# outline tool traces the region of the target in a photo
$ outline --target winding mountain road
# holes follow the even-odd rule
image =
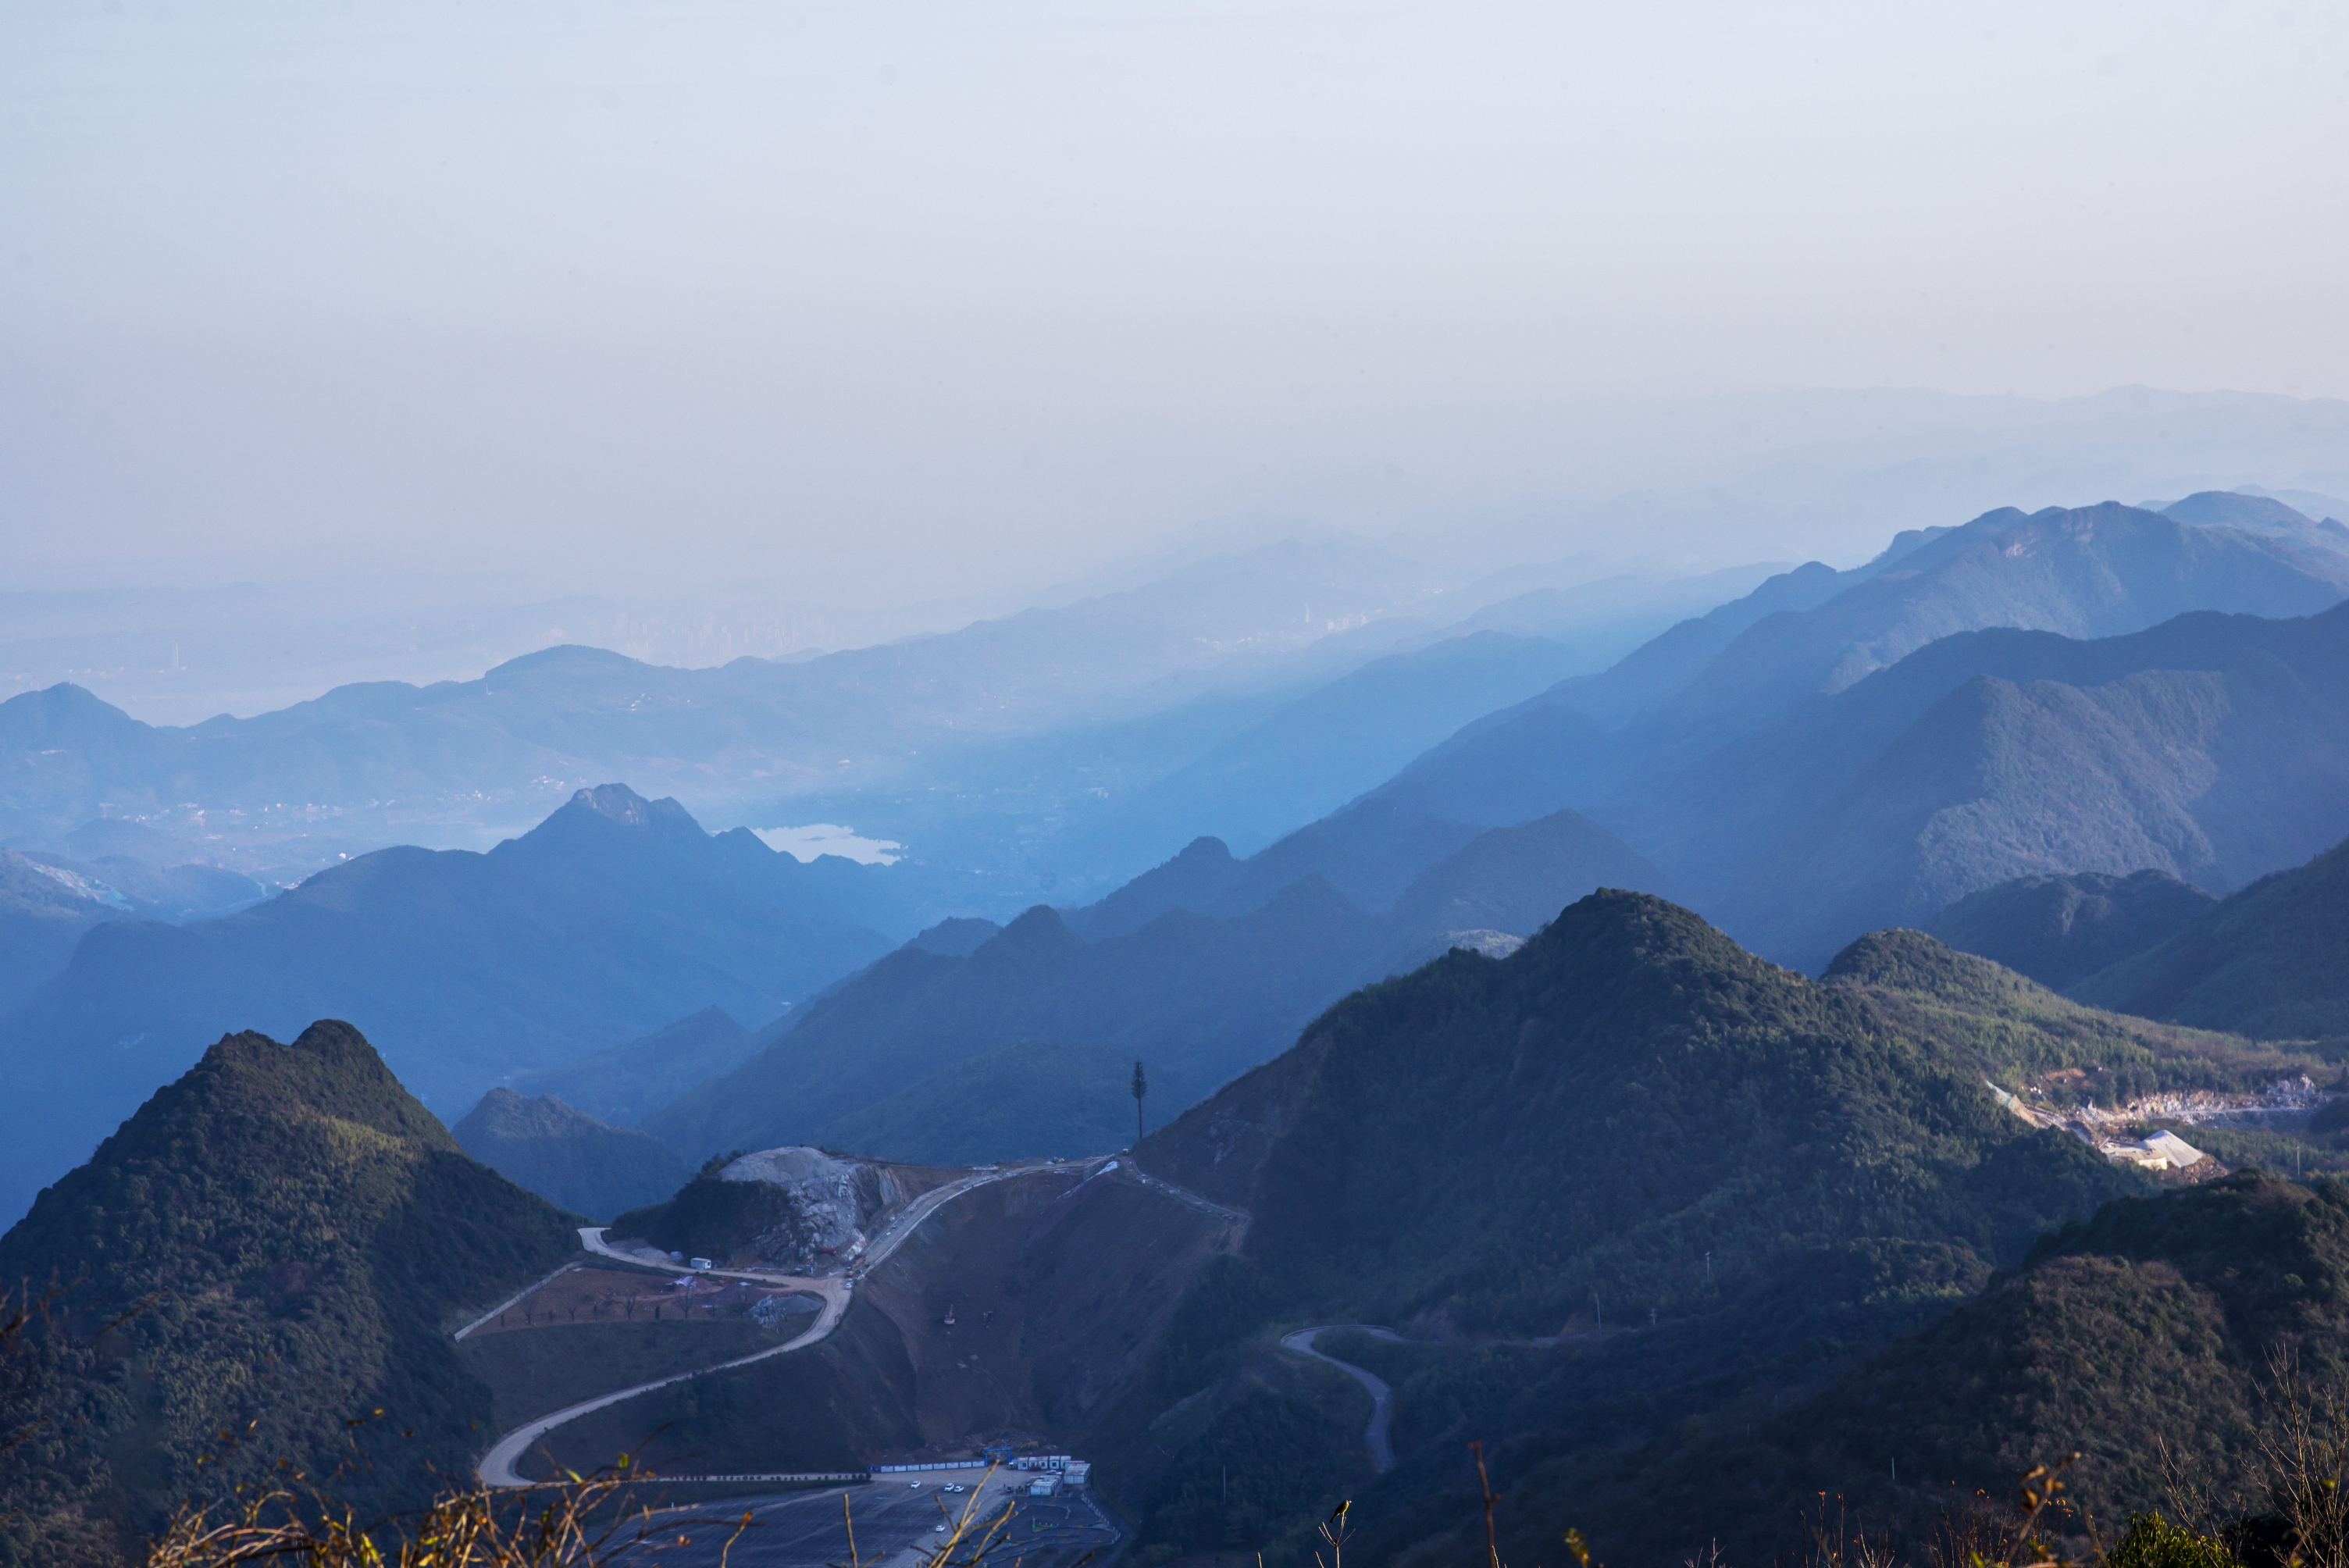
[[[1355,1328],[1379,1338],[1402,1344],[1402,1336],[1387,1328],[1361,1325],[1330,1325],[1299,1329],[1283,1336],[1280,1342],[1284,1347],[1325,1362],[1342,1370],[1362,1385],[1372,1397],[1372,1412],[1363,1436],[1376,1471],[1382,1474],[1393,1469],[1395,1460],[1390,1435],[1392,1406],[1392,1388],[1386,1382],[1364,1368],[1319,1351],[1314,1343],[1318,1334],[1340,1327]]]
[[[853,1292],[846,1275],[794,1275],[774,1271],[696,1269],[656,1256],[618,1251],[605,1242],[605,1226],[589,1226],[579,1229],[583,1248],[592,1253],[674,1274],[741,1280],[814,1295],[824,1303],[814,1323],[790,1341],[744,1357],[626,1387],[578,1403],[537,1418],[502,1436],[480,1460],[476,1472],[484,1484],[503,1489],[536,1484],[515,1469],[519,1460],[549,1432],[590,1413],[666,1387],[805,1348],[827,1337],[844,1315]],[[980,1171],[921,1194],[869,1242],[858,1263],[865,1272],[876,1267],[933,1212],[953,1199],[981,1186],[1019,1176],[1080,1170],[1092,1163],[1054,1161]],[[484,1317],[459,1333],[471,1332]]]

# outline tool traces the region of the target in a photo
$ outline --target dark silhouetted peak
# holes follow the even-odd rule
[[[607,674],[656,667],[609,650],[578,645],[561,645],[516,657],[487,671],[483,681],[494,684],[501,677],[571,674]]]
[[[999,959],[1009,957],[1029,958],[1065,953],[1083,946],[1083,940],[1069,928],[1057,910],[1044,903],[1030,907],[975,951],[973,955]]]
[[[459,1141],[480,1157],[474,1146],[478,1140],[561,1137],[608,1126],[552,1095],[526,1097],[506,1087],[491,1089],[478,1105],[452,1130]]]
[[[1246,873],[1245,863],[1234,860],[1225,843],[1217,838],[1198,836],[1176,855],[1131,881],[1095,903],[1069,913],[1070,926],[1090,941],[1127,934],[1174,910],[1211,911]]]
[[[630,827],[647,828],[665,819],[673,822],[680,820],[699,829],[688,813],[673,797],[649,802],[624,783],[612,783],[579,789],[569,803]]]
[[[1166,864],[1192,868],[1231,863],[1233,858],[1226,843],[1219,838],[1203,835],[1195,839]]]
[[[60,743],[82,744],[91,739],[147,732],[149,727],[77,685],[61,682],[47,688],[25,693],[0,703],[0,745],[44,749]]]
[[[949,957],[966,957],[987,944],[1004,929],[991,921],[975,917],[951,917],[923,930],[903,945]]]
[[[1330,913],[1357,912],[1357,907],[1322,874],[1315,872],[1282,887],[1249,918],[1299,919]]]
[[[496,852],[509,852],[520,845],[536,851],[592,852],[591,845],[613,842],[614,830],[682,847],[702,848],[713,842],[688,811],[673,798],[647,800],[624,783],[611,783],[581,789],[528,833],[500,847]]]
[[[1657,893],[1670,891],[1662,872],[1613,834],[1570,809],[1516,826],[1492,829],[1420,875],[1395,902],[1393,915],[1417,936],[1458,931],[1492,930],[1523,937],[1531,934],[1569,903],[1599,887],[1631,888]]]
[[[466,1152],[522,1187],[571,1212],[607,1219],[629,1209],[666,1198],[686,1181],[688,1172],[673,1154],[642,1131],[614,1127],[552,1095],[527,1096],[504,1087],[492,1089],[454,1129],[455,1138]]]

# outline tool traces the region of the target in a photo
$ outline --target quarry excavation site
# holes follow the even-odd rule
[[[2001,1105],[2033,1126],[2068,1131],[2116,1162],[2136,1164],[2155,1171],[2191,1171],[2199,1181],[2227,1173],[2217,1161],[2161,1124],[2301,1131],[2332,1099],[2304,1075],[2275,1081],[2255,1094],[2202,1090],[2166,1092],[2135,1098],[2106,1109],[2085,1099],[2066,1105],[2054,1097],[2077,1092],[2088,1075],[2075,1068],[2044,1074],[2024,1084],[2019,1095],[1989,1084]]]

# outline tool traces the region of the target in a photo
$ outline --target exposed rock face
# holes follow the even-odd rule
[[[809,1264],[823,1256],[847,1256],[862,1245],[875,1217],[907,1197],[889,1172],[874,1165],[839,1158],[814,1148],[793,1146],[758,1151],[737,1158],[718,1173],[721,1182],[755,1184],[776,1191],[771,1196],[781,1200],[759,1205],[763,1223],[746,1251],[772,1264]]]

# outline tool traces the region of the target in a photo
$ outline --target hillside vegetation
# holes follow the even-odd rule
[[[2078,982],[2073,993],[2094,1005],[2271,1038],[2338,1038],[2349,1035],[2349,843],[2343,843],[2291,870],[2270,876],[2223,901],[2171,938]]]
[[[2308,1074],[2331,1081],[2338,1073],[2323,1057],[2217,1031],[2180,1027],[2086,1007],[1983,958],[1957,951],[1920,932],[1893,930],[1860,938],[1831,962],[1822,980],[1864,990],[1889,1019],[1920,1040],[1937,1044],[1954,1060],[1971,1059],[1983,1075],[2015,1091],[2029,1082],[2054,1104],[2085,1101],[2107,1108],[2145,1096],[2192,1088],[2255,1093],[2279,1080]]]
[[[451,1119],[507,1077],[631,1039],[713,1004],[761,1019],[888,951],[885,937],[834,917],[833,859],[805,866],[740,830],[712,837],[673,800],[649,801],[617,784],[582,791],[530,832],[482,854],[401,847],[367,854],[315,876],[285,895],[225,918],[174,926],[148,923],[102,924],[83,940],[67,969],[0,1026],[0,1070],[26,1091],[0,1104],[0,1213],[14,1212],[223,1031],[254,1027],[289,1036],[317,1016],[345,1017],[368,1032],[406,1086]]]
[[[1768,1563],[1803,1546],[1798,1511],[1822,1486],[1858,1495],[1889,1461],[1873,1442],[1822,1448],[1809,1438],[1849,1413],[1825,1392],[1932,1326],[2033,1256],[2040,1236],[2155,1186],[2064,1134],[2038,1131],[2001,1109],[1983,1084],[2079,1069],[2071,1093],[2108,1101],[2161,1088],[2247,1088],[2323,1064],[2270,1045],[2095,1012],[1917,932],[1885,932],[1855,944],[1816,983],[1754,957],[1686,911],[1645,896],[1605,891],[1578,902],[1506,960],[1460,954],[1349,997],[1311,1026],[1297,1047],[1202,1103],[1142,1146],[1144,1169],[1254,1213],[1244,1252],[1187,1295],[1159,1352],[1162,1408],[1221,1399],[1282,1326],[1338,1320],[1393,1325],[1412,1344],[1340,1337],[1327,1344],[1393,1382],[1398,1470],[1355,1492],[1377,1535],[1349,1551],[1413,1564],[1482,1551],[1465,1441],[1484,1440],[1504,1498],[1505,1558],[1537,1562],[1566,1522],[1581,1525],[1607,1561],[1679,1562],[1717,1542],[1738,1562]],[[1184,1552],[1222,1545],[1214,1511],[1159,1496],[1149,1480],[1128,1501]],[[1954,1475],[2002,1494],[2020,1439],[1976,1449]],[[1294,1554],[1303,1519],[1290,1515],[1272,1555]],[[1997,1429],[2002,1408],[1982,1389],[1978,1419]],[[1902,1449],[1904,1479],[1941,1461]]]
[[[2216,903],[2210,893],[2166,872],[2148,869],[2125,876],[2089,872],[2018,878],[1969,895],[1936,914],[1924,929],[1952,947],[1979,954],[2056,990],[2168,938]]]
[[[940,1091],[961,1095],[954,1118],[975,1135],[923,1134],[935,1147],[998,1155],[1069,1153],[1123,1147],[1132,1108],[1105,1064],[1146,1062],[1158,1119],[1283,1048],[1308,1020],[1353,986],[1423,962],[1427,954],[1490,931],[1522,938],[1570,900],[1609,880],[1659,887],[1661,874],[1603,830],[1572,811],[1451,841],[1431,866],[1407,858],[1415,825],[1349,822],[1304,844],[1284,841],[1247,862],[1232,860],[1220,843],[1204,841],[1092,908],[1065,913],[1040,904],[962,954],[911,943],[790,1016],[758,1057],[645,1118],[644,1128],[692,1161],[720,1150],[818,1141],[860,1150],[876,1137],[905,1150],[908,1105],[943,1107]],[[1060,1042],[1071,1054],[1050,1079],[976,1068],[978,1059],[1034,1039]],[[1374,844],[1385,851],[1351,862],[1363,885],[1384,886],[1391,907],[1374,912],[1309,868],[1323,853],[1340,860]],[[1268,865],[1299,878],[1264,895]],[[1088,1150],[1074,1136],[1110,1138]]]
[[[451,1131],[469,1154],[525,1189],[574,1213],[606,1219],[621,1211],[659,1201],[676,1191],[688,1179],[685,1168],[667,1149],[641,1131],[612,1127],[550,1096],[529,1098],[503,1087],[492,1089]]]
[[[144,1106],[0,1239],[0,1278],[70,1286],[10,1386],[0,1426],[32,1433],[0,1473],[0,1555],[30,1564],[105,1560],[160,1524],[180,1500],[264,1476],[280,1460],[335,1483],[359,1507],[420,1501],[440,1477],[464,1474],[491,1418],[489,1392],[461,1367],[447,1331],[576,1252],[576,1237],[561,1213],[469,1158],[347,1024],[319,1022],[286,1046],[253,1033],[228,1037]]]
[[[1346,999],[1315,1024],[1294,1052],[1238,1081],[1145,1142],[1144,1165],[1257,1215],[1248,1253],[1322,1305],[1442,1315],[1457,1326],[1545,1335],[1589,1312],[1591,1294],[1676,1314],[1749,1287],[1812,1251],[1868,1236],[1928,1238],[1982,1264],[2019,1254],[2041,1227],[2129,1185],[2076,1143],[2031,1133],[1981,1088],[1979,1070],[1899,1027],[1857,988],[1818,985],[1751,956],[1690,913],[1647,895],[1602,891],[1573,905],[1512,957],[1497,962],[1461,953]]]
[[[1143,1168],[1254,1215],[1243,1253],[1186,1295],[1161,1349],[1160,1408],[1217,1408],[1281,1324],[1372,1321],[1455,1349],[1398,1383],[1399,1471],[1357,1495],[1378,1531],[1355,1547],[1381,1562],[1468,1548],[1461,1443],[1486,1438],[1521,1508],[1552,1532],[1644,1446],[1775,1393],[1798,1394],[1863,1350],[1930,1322],[2025,1254],[2035,1236],[2143,1183],[2073,1140],[2029,1130],[1982,1087],[1992,1058],[1946,1030],[1903,1024],[1867,985],[1819,984],[1752,956],[1684,909],[1631,892],[1599,892],[1571,906],[1506,961],[1460,953],[1338,1002],[1293,1047],[1144,1140]],[[1159,1496],[1147,1486],[1126,1502],[1167,1522],[1178,1550],[1226,1545],[1213,1511]],[[1235,1430],[1209,1445],[1233,1471],[1280,1462],[1276,1438],[1250,1451]],[[1602,1513],[1575,1515],[1613,1529],[1631,1513],[1623,1494]]]

